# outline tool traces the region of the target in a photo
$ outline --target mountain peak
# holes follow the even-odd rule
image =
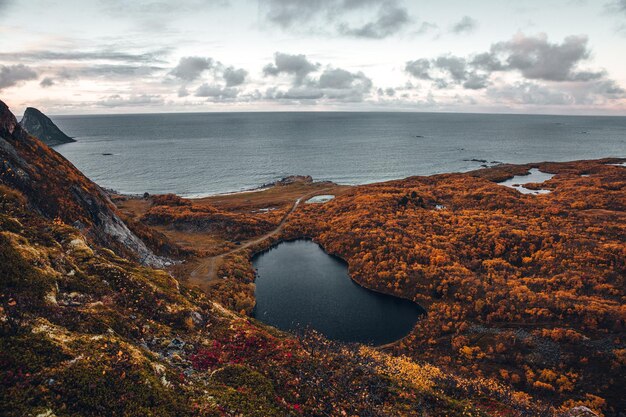
[[[15,117],[8,107],[4,102],[0,100],[0,135],[12,135],[15,130],[16,126],[18,125],[17,121]]]
[[[37,109],[32,107],[27,107],[20,124],[28,133],[38,138],[43,142],[50,146],[53,146],[65,143],[75,142],[75,140],[68,136],[57,127],[50,118]]]
[[[0,184],[21,192],[29,202],[31,209],[49,219],[59,219],[78,228],[93,241],[150,265],[162,266],[165,261],[154,254],[127,226],[118,216],[114,205],[101,188],[87,178],[67,160],[33,135],[28,133],[23,127],[25,120],[22,120],[22,128],[6,104],[0,101]],[[35,109],[25,112],[25,119],[38,117],[38,112],[43,117],[38,120],[44,122],[49,119]]]

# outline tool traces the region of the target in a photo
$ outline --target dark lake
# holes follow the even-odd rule
[[[271,249],[256,256],[252,261],[257,271],[255,317],[265,323],[286,331],[292,331],[305,328],[315,329],[331,339],[346,342],[356,342],[379,345],[400,339],[409,333],[424,310],[414,302],[364,289],[349,278],[347,263],[324,252],[320,246],[308,239],[281,243]]]

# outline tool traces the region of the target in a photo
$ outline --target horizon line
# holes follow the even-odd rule
[[[626,117],[626,113],[622,114],[568,113],[529,113],[509,111],[498,112],[490,111],[481,112],[479,111],[458,111],[436,110],[423,111],[419,110],[403,110],[399,109],[389,110],[379,109],[375,110],[371,109],[364,110],[303,110],[299,109],[289,110],[240,110],[219,110],[213,111],[209,110],[195,111],[150,111],[110,113],[45,113],[46,115],[54,117],[106,116],[122,116],[145,115],[191,114],[231,114],[254,113],[262,113],[266,114],[275,113],[377,113],[401,113],[406,114],[410,113],[421,114],[451,114],[509,116],[537,116],[552,117],[556,116],[561,117],[616,117],[614,118]]]

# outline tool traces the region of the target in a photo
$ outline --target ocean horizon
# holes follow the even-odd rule
[[[292,175],[311,175],[314,180],[354,185],[404,178],[409,176],[468,171],[501,163],[521,163],[576,160],[626,156],[626,117],[604,116],[382,112],[225,112],[55,116],[54,122],[78,142],[61,145],[54,148],[99,185],[125,194],[172,193],[187,197],[198,197],[254,189]]]

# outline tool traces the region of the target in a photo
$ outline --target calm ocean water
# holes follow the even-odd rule
[[[99,185],[125,193],[174,193],[185,196],[197,196],[236,191],[257,187],[290,175],[310,175],[317,180],[330,180],[343,184],[359,184],[421,175],[477,169],[482,164],[471,159],[517,163],[572,160],[606,157],[626,157],[626,117],[589,117],[412,113],[329,113],[216,113],[74,116],[58,116],[52,118],[63,131],[77,139],[76,143],[60,145],[56,149]]]

